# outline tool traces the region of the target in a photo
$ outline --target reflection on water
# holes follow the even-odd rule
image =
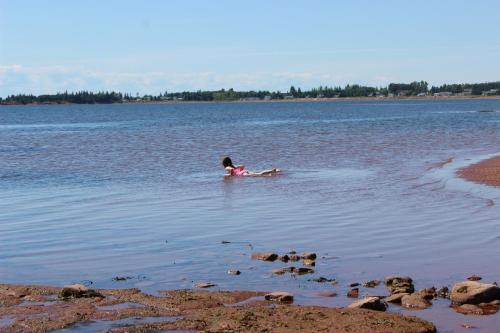
[[[500,278],[500,267],[491,263],[491,256],[500,254],[499,190],[456,180],[453,171],[468,159],[498,153],[500,113],[477,113],[482,109],[500,109],[499,100],[453,101],[282,103],[251,103],[140,105],[37,106],[0,108],[0,278],[1,282],[63,284],[85,280],[94,281],[94,287],[139,287],[153,294],[157,289],[190,288],[194,281],[209,280],[223,289],[292,290],[299,302],[308,303],[327,287],[306,281],[309,277],[272,276],[269,271],[281,265],[249,261],[251,251],[311,250],[328,259],[317,260],[316,275],[338,279],[339,285],[328,287],[342,295],[348,283],[398,274],[411,275],[421,287],[449,285],[474,273],[491,282]],[[228,154],[251,170],[281,167],[285,173],[277,177],[226,179],[219,159]],[[140,276],[147,278],[115,283],[113,276]],[[322,301],[330,305],[342,305],[346,299],[339,297]],[[243,273],[237,277],[226,275],[227,269],[238,269]],[[233,243],[221,244],[222,239]]]

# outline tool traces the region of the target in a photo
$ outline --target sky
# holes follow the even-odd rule
[[[231,88],[239,90],[287,90],[292,85],[306,89],[322,85],[333,86],[349,84],[384,86],[391,82],[406,82],[425,80],[431,84],[500,81],[500,0],[391,1],[277,0],[230,1],[226,0],[142,0],[71,1],[65,0],[0,0],[0,97],[20,93],[40,94],[84,90],[97,91],[112,90],[137,94],[154,94],[187,90]]]

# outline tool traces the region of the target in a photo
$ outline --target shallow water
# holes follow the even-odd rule
[[[300,302],[340,306],[349,302],[346,298],[315,298],[317,291],[332,290],[344,295],[348,284],[400,273],[414,277],[417,288],[450,285],[476,273],[486,281],[500,280],[500,266],[496,263],[500,253],[500,189],[463,182],[454,176],[455,170],[473,160],[500,152],[500,113],[478,113],[482,109],[500,110],[500,100],[440,101],[176,104],[166,105],[93,105],[0,107],[0,282],[62,284],[90,280],[93,287],[138,287],[153,294],[159,289],[186,288],[201,280],[215,282],[220,289],[292,290]],[[251,251],[291,251],[313,250],[325,259],[318,260],[315,275],[336,278],[340,283],[334,287],[306,281],[312,276],[271,276],[270,270],[283,265],[250,261]],[[224,178],[220,158],[227,153],[251,170],[279,167],[285,171],[282,176],[261,178]],[[226,275],[227,269],[240,269],[241,276]],[[115,276],[135,277],[126,281],[112,281]]]

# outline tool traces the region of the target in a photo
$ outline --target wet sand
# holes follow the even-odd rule
[[[14,285],[2,284],[0,288],[0,330],[5,333],[16,332],[75,332],[81,327],[93,327],[96,331],[131,332],[155,332],[159,330],[172,330],[218,332],[282,332],[313,331],[336,332],[389,332],[424,333],[436,331],[434,325],[426,321],[412,316],[359,309],[338,309],[314,306],[300,306],[276,303],[264,300],[264,293],[251,291],[213,292],[182,290],[161,292],[161,296],[154,296],[143,293],[137,289],[96,290],[98,297],[73,298],[64,300],[58,297],[61,293],[61,288],[42,286]]]
[[[500,155],[480,162],[459,170],[458,173],[460,176],[469,181],[492,186],[500,187]]]

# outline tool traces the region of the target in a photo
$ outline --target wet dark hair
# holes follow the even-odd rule
[[[222,163],[224,167],[224,168],[229,167],[235,168],[235,166],[234,166],[232,161],[229,156],[225,156],[222,161]]]

